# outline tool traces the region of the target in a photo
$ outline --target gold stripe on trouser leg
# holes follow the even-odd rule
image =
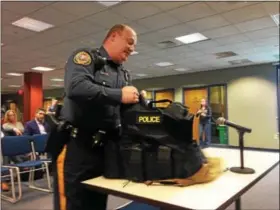
[[[65,188],[64,181],[65,183],[64,176],[64,164],[66,153],[66,151],[67,149],[65,145],[64,147],[57,159],[57,175],[58,187],[60,210],[66,210],[66,201],[65,192]]]

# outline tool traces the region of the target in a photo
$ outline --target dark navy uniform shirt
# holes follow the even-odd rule
[[[88,132],[94,132],[99,129],[112,129],[120,124],[120,113],[122,94],[121,88],[131,83],[125,79],[127,79],[127,75],[123,69],[122,65],[114,63],[109,56],[105,49],[102,46],[99,50],[100,55],[108,59],[108,64],[104,65],[101,69],[96,69],[94,62],[94,55],[92,49],[78,49],[70,56],[66,64],[65,71],[65,91],[64,106],[62,110],[62,118],[75,126]],[[80,52],[86,53],[86,55],[90,55],[91,63],[79,64],[75,63],[76,55]]]

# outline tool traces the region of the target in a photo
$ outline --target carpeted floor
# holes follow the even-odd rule
[[[242,210],[279,210],[279,165],[257,184],[245,194],[243,195],[242,200]],[[21,201],[15,204],[11,204],[3,200],[1,203],[2,210],[53,210],[52,199],[52,194],[31,190],[24,188],[23,197]],[[128,200],[124,199],[113,196],[109,196],[108,202],[107,209],[112,210],[130,201]],[[230,210],[235,208],[234,204],[227,208],[227,210]]]

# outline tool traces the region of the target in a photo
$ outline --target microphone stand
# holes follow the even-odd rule
[[[235,173],[244,174],[251,174],[255,173],[255,170],[251,168],[245,167],[244,166],[244,153],[243,155],[244,149],[244,137],[245,131],[240,129],[238,130],[239,138],[240,154],[240,163],[241,161],[240,167],[231,167],[230,170],[231,171]]]

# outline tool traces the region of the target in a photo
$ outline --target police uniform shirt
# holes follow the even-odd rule
[[[107,64],[97,68],[95,56],[92,49],[80,49],[74,52],[69,58],[66,64],[65,79],[65,91],[64,106],[62,110],[62,118],[73,124],[73,125],[93,132],[97,129],[112,127],[119,123],[120,109],[122,96],[122,92],[121,88],[128,84],[126,80],[126,73],[123,69],[122,65],[114,63],[103,46],[99,50],[99,54],[107,59]]]

